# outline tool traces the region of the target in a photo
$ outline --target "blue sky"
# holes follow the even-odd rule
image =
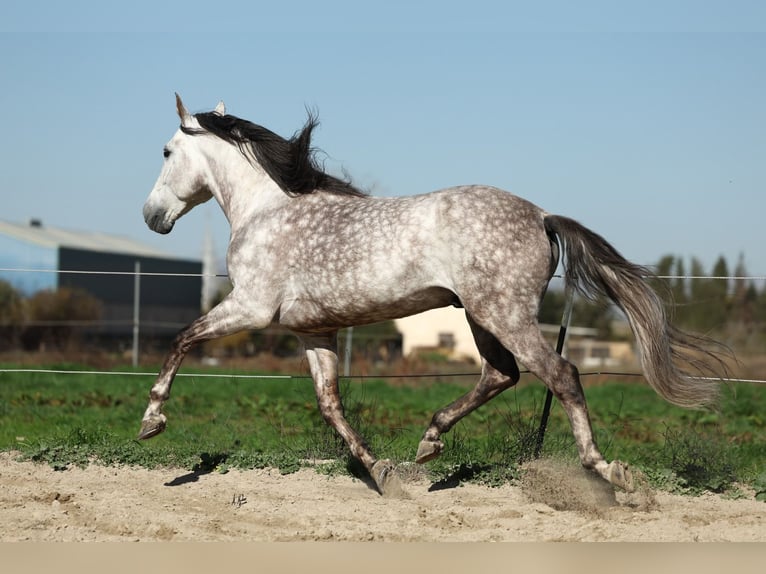
[[[229,238],[226,222],[213,202],[183,217],[169,236],[155,235],[145,227],[140,209],[160,170],[163,146],[177,128],[173,93],[178,90],[190,111],[207,111],[223,98],[229,112],[289,136],[304,123],[307,107],[318,110],[322,124],[314,136],[330,171],[346,171],[357,184],[378,195],[407,195],[459,184],[483,183],[501,186],[553,212],[574,217],[606,237],[629,259],[650,265],[666,254],[698,258],[709,268],[720,254],[733,266],[741,253],[751,275],[766,275],[763,222],[766,217],[766,4],[759,2],[408,2],[52,2],[10,0],[0,8],[0,192],[3,198],[0,220],[21,221],[36,217],[51,225],[110,232],[135,238],[180,256],[201,258],[204,230],[209,227],[221,256]]]

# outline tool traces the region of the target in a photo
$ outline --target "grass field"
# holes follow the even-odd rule
[[[166,433],[148,442],[135,440],[153,378],[149,376],[0,372],[0,450],[20,450],[27,457],[61,467],[98,460],[105,464],[168,465],[225,472],[229,468],[277,467],[283,472],[293,472],[308,460],[330,460],[326,471],[359,472],[338,437],[324,424],[317,410],[310,378],[268,379],[239,379],[207,370],[177,379],[165,409],[169,422]],[[682,492],[740,492],[737,483],[751,486],[760,497],[766,497],[766,388],[742,383],[725,386],[719,412],[689,411],[668,405],[643,383],[613,381],[590,386],[585,378],[585,388],[598,443],[607,458],[619,458],[642,470],[654,486]],[[516,478],[520,462],[532,457],[545,391],[541,383],[524,381],[463,420],[445,438],[447,446],[443,456],[425,466],[433,481],[457,477],[495,484]],[[353,378],[342,383],[348,419],[369,442],[377,456],[400,462],[413,460],[417,444],[434,411],[466,392],[467,384],[416,379],[405,382]],[[554,406],[542,454],[575,459],[577,452],[562,408]],[[80,370],[76,365],[53,365],[52,370]]]

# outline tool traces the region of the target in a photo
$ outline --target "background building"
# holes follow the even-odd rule
[[[164,341],[200,315],[202,291],[202,261],[177,258],[134,240],[102,233],[69,230],[45,225],[37,219],[24,224],[0,221],[0,278],[11,284],[26,297],[42,290],[67,287],[83,289],[102,303],[102,315],[97,327],[88,330],[103,340],[132,337],[137,296],[139,305],[138,321],[142,340],[156,338]],[[141,275],[137,284],[134,272],[140,266]],[[188,275],[184,276],[169,276],[164,274]],[[66,273],[74,271],[89,273]],[[18,270],[38,270],[33,272]]]

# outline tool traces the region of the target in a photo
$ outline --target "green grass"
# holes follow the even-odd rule
[[[269,467],[292,473],[309,459],[334,460],[329,469],[359,473],[341,441],[319,416],[310,378],[284,380],[189,376],[177,378],[164,412],[169,417],[166,433],[143,443],[135,440],[153,378],[142,376],[33,373],[0,373],[0,450],[19,450],[28,458],[62,468],[95,460],[107,464],[132,464],[150,467],[173,466],[199,470]],[[749,383],[725,387],[720,412],[688,411],[668,405],[644,384],[612,382],[589,387],[586,379],[586,393],[598,443],[607,458],[619,458],[642,470],[654,485],[681,492],[728,491],[736,482],[749,484],[766,497],[766,477],[762,476],[766,452],[766,389]],[[495,485],[516,478],[519,462],[531,458],[545,392],[541,383],[520,384],[463,420],[444,438],[448,448],[440,458],[426,466],[432,480],[472,479]],[[402,384],[376,380],[352,380],[341,383],[348,418],[367,440],[377,456],[400,462],[413,460],[419,439],[434,412],[467,391],[467,385],[419,380]],[[555,404],[545,439],[544,455],[576,459],[576,449],[563,410]]]

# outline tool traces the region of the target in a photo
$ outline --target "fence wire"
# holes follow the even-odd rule
[[[229,278],[227,273],[187,273],[116,271],[80,270],[30,269],[32,268],[0,268],[0,272],[36,273],[57,274],[109,275],[126,276],[187,277]],[[681,279],[686,280],[700,280],[704,279],[721,280],[731,280],[738,281],[743,280],[762,281],[766,281],[766,275],[728,276],[686,275],[653,275],[652,278],[660,279],[675,280]],[[554,274],[552,278],[563,278],[562,274]]]
[[[156,377],[158,372],[116,371],[69,370],[34,368],[0,368],[0,374],[22,373],[32,374],[78,375]],[[338,376],[342,380],[370,380],[393,379],[434,379],[472,377],[478,378],[481,374],[479,371],[459,373],[429,373],[394,375],[360,375]],[[188,373],[178,372],[175,377],[198,378],[211,378],[257,380],[307,380],[312,378],[309,374],[301,375],[278,375],[219,373]],[[632,378],[644,377],[643,373],[637,372],[605,371],[588,371],[579,373],[580,377],[587,377],[602,376]],[[695,380],[706,381],[718,381],[724,383],[741,383],[766,385],[766,380],[756,379],[704,377],[691,377]],[[520,374],[532,374],[526,370],[521,370]]]
[[[109,271],[87,270],[65,270],[43,269],[15,268],[0,268],[0,272],[36,273],[57,274],[105,275],[118,276],[136,276],[177,277],[194,277],[227,278],[229,274],[191,273],[148,272],[124,271]]]

